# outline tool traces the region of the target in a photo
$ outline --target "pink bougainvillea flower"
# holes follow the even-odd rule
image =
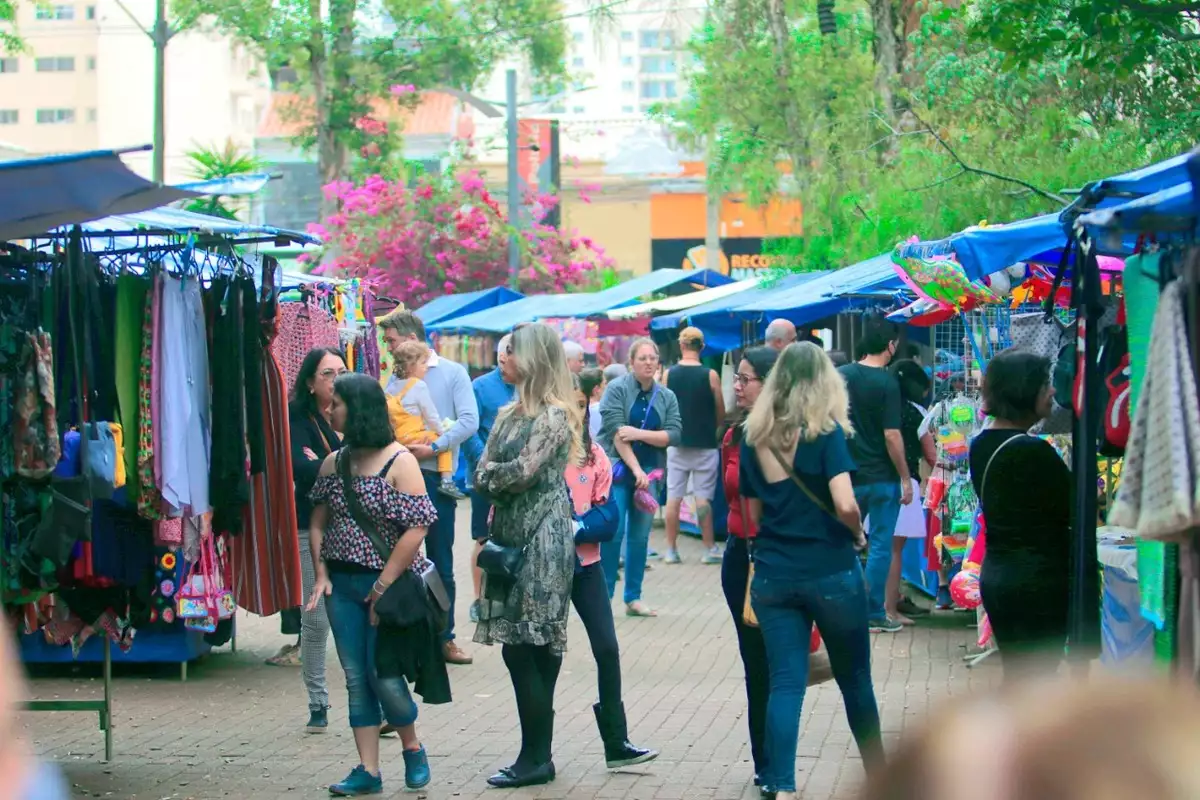
[[[394,96],[398,97],[415,93],[417,91],[415,86],[411,84],[398,84],[390,87],[390,93]]]

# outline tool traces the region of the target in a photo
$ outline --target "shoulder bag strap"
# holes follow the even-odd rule
[[[336,465],[342,481],[344,498],[350,514],[355,523],[367,536],[370,540],[385,564],[389,560],[391,552],[387,547],[377,527],[366,512],[354,488],[354,482],[351,473],[351,458],[347,447],[337,452]]]
[[[800,488],[811,501],[824,513],[840,523],[841,522],[825,502],[816,495],[799,477],[795,472],[784,455],[778,448],[772,446],[768,448],[772,455],[783,469],[793,483]]]
[[[984,495],[986,492],[987,479],[992,465],[998,455],[1007,445],[1016,440],[1028,437],[1028,434],[1019,434],[1016,436],[1010,437],[1000,444],[989,458],[984,470],[984,473],[981,481],[979,502],[982,504]]]

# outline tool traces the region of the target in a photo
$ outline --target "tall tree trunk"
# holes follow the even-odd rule
[[[328,43],[320,13],[322,0],[310,0],[312,31],[309,46],[310,65],[314,96],[314,122],[319,176],[323,186],[344,179],[348,173],[348,152],[344,137],[354,120],[344,119],[339,107],[345,108],[353,91],[352,81],[354,18],[357,0],[331,0],[329,5],[332,46]],[[321,222],[338,211],[337,200],[329,198],[322,192],[319,210]]]
[[[870,0],[870,4],[874,31],[874,53],[876,69],[875,87],[885,113],[890,123],[896,120],[896,108],[894,94],[894,85],[900,73],[901,63],[901,49],[897,36],[895,11],[892,0]]]
[[[706,192],[706,218],[705,241],[706,268],[715,272],[721,272],[721,248],[720,233],[722,194],[710,176]]]
[[[768,27],[772,39],[775,62],[775,84],[788,132],[787,153],[792,163],[793,175],[798,185],[802,185],[801,176],[808,169],[807,138],[801,111],[797,106],[791,87],[792,77],[792,55],[789,28],[783,0],[767,0],[766,6]]]

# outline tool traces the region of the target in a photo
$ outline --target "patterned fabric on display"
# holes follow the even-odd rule
[[[311,350],[319,347],[340,348],[338,326],[334,316],[324,309],[312,304],[291,302],[279,304],[279,316],[278,335],[271,346],[271,351],[282,373],[286,388],[291,388],[305,356]]]

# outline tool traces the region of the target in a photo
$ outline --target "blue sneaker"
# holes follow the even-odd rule
[[[404,750],[403,755],[405,766],[405,783],[407,788],[411,790],[421,789],[429,784],[431,780],[431,772],[426,752],[423,746],[414,751]]]
[[[381,794],[383,790],[382,774],[373,776],[367,771],[362,764],[353,769],[345,779],[338,783],[330,785],[329,789],[330,795],[345,797],[352,797],[376,794]]]

